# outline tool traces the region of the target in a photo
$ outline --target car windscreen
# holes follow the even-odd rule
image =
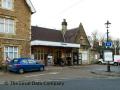
[[[26,59],[22,59],[20,62],[20,64],[28,64],[28,60]]]
[[[17,64],[19,60],[17,59],[13,59],[11,62],[11,63],[16,64]]]

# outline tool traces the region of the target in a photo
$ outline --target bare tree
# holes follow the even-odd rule
[[[99,44],[98,32],[97,31],[93,31],[95,32],[92,32],[91,37],[91,42],[90,42],[93,49],[96,49]]]
[[[119,55],[120,53],[120,40],[118,39],[114,40],[113,39],[113,43],[114,53],[115,55]]]

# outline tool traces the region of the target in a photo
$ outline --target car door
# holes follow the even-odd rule
[[[22,68],[26,71],[29,71],[29,67],[28,60],[27,59],[23,59],[20,61],[21,67]]]
[[[28,60],[29,66],[29,68],[32,70],[37,70],[39,66],[35,60],[31,59]]]

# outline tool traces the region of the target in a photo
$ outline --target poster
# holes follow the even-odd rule
[[[107,50],[105,51],[104,52],[104,61],[113,61],[113,55],[112,51],[108,50]]]

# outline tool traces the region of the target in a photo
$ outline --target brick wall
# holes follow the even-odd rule
[[[29,56],[30,54],[30,40],[31,28],[30,30],[31,26],[31,12],[26,3],[25,0],[14,0],[14,9],[12,10],[8,10],[0,8],[0,17],[9,18],[7,17],[14,19],[16,23],[15,26],[15,34],[6,34],[0,33],[0,53],[1,53],[5,52],[3,50],[5,44],[6,46],[6,44],[11,46],[14,45],[19,46],[20,48],[20,56]],[[4,56],[2,55],[4,54],[1,54],[0,57],[2,57],[2,60]]]

